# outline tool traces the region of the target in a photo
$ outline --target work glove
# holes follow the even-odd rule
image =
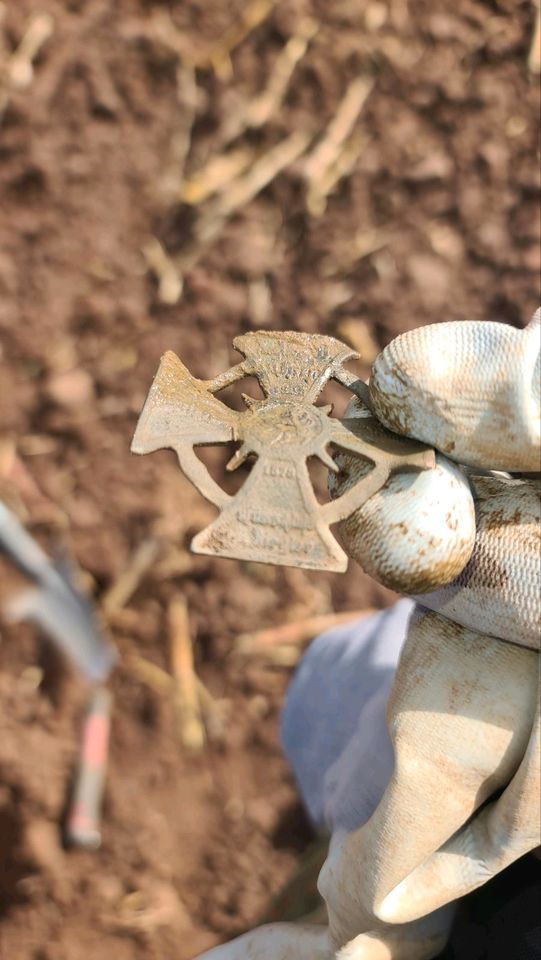
[[[205,955],[207,960],[296,960],[303,957],[348,960],[416,960],[436,956],[446,934],[441,908],[486,882],[490,877],[539,844],[539,714],[538,703],[539,635],[538,490],[532,479],[485,475],[493,470],[529,475],[539,470],[539,394],[540,312],[523,332],[493,323],[442,324],[413,331],[392,342],[375,362],[370,385],[370,402],[379,419],[390,429],[432,445],[446,458],[468,466],[477,515],[477,532],[470,560],[455,581],[420,595],[413,584],[418,606],[411,621],[388,705],[387,720],[394,756],[393,773],[378,805],[365,824],[349,832],[337,827],[318,883],[329,913],[329,930],[280,925],[263,928]],[[342,531],[347,551],[363,565],[362,516],[358,515]]]

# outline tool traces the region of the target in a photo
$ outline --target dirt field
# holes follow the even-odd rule
[[[125,572],[140,544],[156,537],[159,553],[126,605],[109,616],[109,628],[121,654],[112,682],[115,700],[102,846],[97,853],[64,850],[59,833],[75,757],[84,688],[50,656],[31,627],[0,626],[0,956],[11,960],[184,960],[260,920],[312,837],[279,747],[278,716],[290,670],[261,655],[242,658],[234,652],[238,634],[320,613],[384,605],[391,596],[352,565],[344,577],[192,557],[186,546],[214,512],[182,477],[170,452],[135,459],[128,451],[135,423],[162,351],[172,348],[197,376],[212,377],[236,360],[230,344],[235,334],[261,327],[330,333],[360,343],[366,359],[358,368],[367,377],[371,355],[398,332],[433,320],[497,318],[522,326],[538,304],[539,238],[537,126],[539,90],[531,48],[536,10],[530,0],[396,0],[197,1],[168,3],[149,0],[6,0],[0,25],[0,393],[0,493],[48,549],[67,544],[98,603]],[[171,699],[134,666],[134,653],[168,671],[167,604],[179,591],[187,599],[198,674],[214,699],[206,746],[192,754],[179,743]],[[37,53],[32,76],[19,47],[34,14],[48,36]],[[16,579],[3,565],[0,596],[11,595]]]

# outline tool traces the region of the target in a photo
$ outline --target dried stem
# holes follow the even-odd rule
[[[105,594],[102,600],[101,606],[105,616],[109,617],[125,607],[139,586],[140,582],[156,561],[159,553],[160,547],[159,541],[153,538],[149,538],[140,543],[130,558],[127,566]]]
[[[32,82],[34,75],[34,62],[44,44],[52,34],[54,23],[53,19],[49,14],[41,12],[31,16],[23,36],[18,46],[8,57],[0,73],[0,119],[8,103],[11,92],[28,88]],[[6,10],[5,4],[0,3],[0,25],[4,17]]]
[[[11,87],[18,89],[26,89],[31,83],[34,75],[33,64],[43,45],[49,38],[53,31],[53,18],[47,13],[38,13],[31,17],[22,39],[8,61],[7,70],[8,77]]]
[[[227,153],[213,156],[201,170],[185,181],[180,190],[179,200],[192,205],[198,205],[209,198],[212,194],[220,192],[229,186],[233,180],[244,173],[254,157],[254,150],[244,147]]]
[[[285,45],[277,58],[268,84],[264,91],[249,103],[243,105],[230,116],[225,118],[218,136],[218,142],[224,148],[247,130],[260,128],[270,121],[279,110],[284,98],[292,75],[296,66],[305,54],[309,44],[319,28],[319,23],[308,17],[301,21],[298,31]],[[212,194],[224,191],[234,179],[242,174],[253,160],[254,152],[245,146],[234,151],[221,153],[211,157],[208,163],[183,185],[179,198],[184,202],[195,205],[204,201]]]
[[[232,71],[230,56],[234,49],[242,42],[265,20],[272,10],[275,4],[275,0],[252,0],[244,9],[240,18],[229,28],[224,33],[216,43],[211,46],[206,55],[207,62],[211,65],[219,78],[223,81],[230,79]]]
[[[161,302],[168,304],[173,304],[177,303],[182,293],[183,281],[174,263],[156,237],[151,237],[141,251],[147,262],[149,268],[158,280],[158,296]]]
[[[145,658],[135,654],[129,654],[123,657],[123,665],[142,683],[154,690],[154,692],[160,696],[171,696],[174,690],[174,681],[172,676],[168,672]]]
[[[160,179],[159,187],[164,202],[175,201],[181,196],[184,179],[185,168],[191,145],[193,123],[197,107],[198,95],[194,66],[179,62],[176,69],[176,84],[177,88],[178,112],[177,124],[170,141],[170,152],[166,167]]]
[[[143,251],[149,265],[159,279],[159,295],[162,302],[176,303],[182,292],[183,278],[198,262],[204,253],[220,236],[228,220],[240,209],[251,200],[304,152],[312,136],[306,132],[295,131],[272,148],[255,162],[244,176],[239,177],[232,182],[228,191],[218,196],[203,207],[200,215],[194,226],[192,240],[188,247],[172,260],[156,239],[152,238]]]
[[[310,17],[301,19],[298,30],[287,42],[278,55],[266,88],[247,105],[243,105],[231,116],[224,120],[218,138],[223,147],[249,129],[259,129],[271,120],[278,112],[282,104],[295,68],[305,55],[309,45],[319,29],[319,23]]]
[[[358,133],[352,135],[345,143],[335,162],[328,167],[322,174],[320,178],[309,182],[306,200],[308,210],[311,215],[315,217],[321,216],[325,211],[328,197],[333,191],[338,183],[352,173],[359,158],[367,142],[366,137]]]
[[[363,619],[373,613],[372,609],[359,610],[318,615],[301,621],[269,628],[249,634],[243,634],[238,637],[236,647],[237,652],[245,654],[260,652],[277,645],[284,645],[288,646],[301,645],[327,629],[357,620]]]
[[[309,202],[316,211],[320,211],[322,203],[324,208],[325,198],[338,180],[350,170],[363,146],[362,140],[353,137],[348,146],[344,146],[354,127],[374,85],[373,78],[363,75],[354,79],[349,85],[335,115],[330,122],[323,138],[315,147],[303,164],[303,173],[308,185]],[[345,153],[341,171],[339,159]],[[331,173],[336,168],[337,173]]]
[[[186,601],[181,597],[177,597],[170,602],[168,610],[169,635],[171,664],[175,689],[175,705],[177,716],[179,737],[184,746],[193,750],[200,750],[206,740],[202,721],[197,681],[194,669],[193,652]]]
[[[249,202],[270,183],[275,179],[278,174],[297,159],[306,150],[312,135],[302,131],[295,131],[272,148],[255,162],[247,174],[233,182],[229,191],[208,207],[198,229],[199,235],[203,238],[213,232],[214,224],[229,218],[239,209]]]
[[[541,73],[541,4],[540,0],[535,0],[536,16],[532,40],[528,60],[528,66],[530,71],[535,74]]]
[[[168,13],[160,12],[152,18],[152,35],[175,53],[183,62],[195,69],[207,69],[211,67],[222,81],[230,80],[232,71],[230,57],[234,49],[248,37],[269,15],[275,4],[275,0],[252,0],[244,9],[239,19],[228,28],[218,40],[198,50],[194,50],[189,39],[177,28],[172,18]]]

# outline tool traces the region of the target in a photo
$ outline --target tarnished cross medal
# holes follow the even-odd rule
[[[419,443],[401,438],[384,429],[366,406],[363,416],[339,420],[330,416],[332,407],[314,405],[327,381],[332,378],[357,393],[365,387],[343,365],[357,354],[342,343],[328,336],[259,331],[236,337],[233,345],[245,359],[212,381],[196,380],[173,352],[165,353],[145,404],[132,443],[132,451],[142,455],[167,446],[175,450],[186,477],[221,511],[213,522],[194,537],[191,546],[194,552],[239,559],[341,572],[347,568],[347,557],[328,527],[346,518],[386,483],[391,473],[399,469],[423,470],[434,466],[434,452]],[[331,470],[338,470],[329,450],[330,446],[352,452],[374,466],[371,471],[338,499],[321,505],[314,494],[306,460],[315,455]],[[202,445],[224,444],[237,440],[241,445],[227,466],[232,471],[248,458],[256,458],[248,478],[235,496],[229,495],[215,482],[193,449]],[[243,394],[246,410],[239,412],[230,409],[214,395],[243,377],[257,377],[265,398],[259,401]]]

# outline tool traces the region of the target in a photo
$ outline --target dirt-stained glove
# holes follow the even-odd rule
[[[392,342],[375,362],[370,391],[375,410],[390,428],[424,439],[473,468],[471,482],[476,503],[477,533],[472,558],[453,584],[418,598],[420,606],[412,621],[395,679],[388,710],[388,724],[395,752],[395,767],[389,786],[371,820],[359,831],[336,837],[320,878],[320,889],[328,904],[332,943],[337,949],[358,936],[348,948],[352,957],[371,957],[373,941],[388,942],[384,925],[411,922],[478,887],[540,842],[539,727],[538,695],[539,645],[539,484],[531,478],[473,477],[494,467],[529,473],[540,467],[539,394],[540,312],[523,332],[495,324],[445,324],[413,331]],[[348,551],[362,563],[362,516],[354,530],[350,520],[344,534]]]
[[[429,443],[441,451],[444,482],[439,502],[430,488],[430,502],[415,496],[410,529],[398,518],[390,492],[380,491],[341,527],[347,552],[380,580],[417,596],[420,606],[412,620],[388,706],[388,726],[396,757],[392,777],[375,812],[359,830],[335,837],[319,883],[329,911],[329,931],[283,926],[265,928],[207,955],[208,960],[301,960],[305,956],[327,960],[428,960],[442,948],[442,932],[426,929],[427,914],[472,890],[539,843],[539,712],[537,707],[539,656],[539,489],[535,479],[485,476],[491,469],[530,474],[540,469],[539,388],[540,312],[524,332],[493,323],[452,323],[423,328],[399,337],[376,359],[369,389],[372,407],[386,427]],[[483,476],[470,480],[477,514],[477,531],[470,560],[451,584],[442,570],[442,589],[419,586],[429,566],[431,515],[448,516],[450,525],[469,515],[462,483],[446,466],[449,460],[464,463]],[[342,454],[336,492],[361,468],[354,458]],[[409,503],[414,479],[394,490]],[[414,555],[406,549],[413,537]]]

